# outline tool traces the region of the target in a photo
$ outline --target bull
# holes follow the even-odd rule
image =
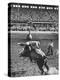
[[[48,73],[49,70],[49,66],[47,64],[47,58],[45,54],[41,49],[40,47],[39,49],[40,42],[38,41],[28,41],[30,42],[22,43],[17,43],[21,46],[25,46],[21,51],[19,55],[21,58],[21,56],[25,57],[29,57],[30,61],[33,61],[34,60],[37,64],[41,72],[41,74],[45,74],[44,73],[43,65],[47,70]]]

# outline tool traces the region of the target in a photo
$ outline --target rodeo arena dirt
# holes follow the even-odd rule
[[[58,10],[59,12],[58,8],[59,8],[58,6],[50,5],[44,5],[30,4],[14,3],[9,3],[8,6],[8,76],[13,77],[18,77],[29,76],[33,76],[50,75],[57,75],[59,72],[59,60],[58,39],[59,35],[58,30]]]

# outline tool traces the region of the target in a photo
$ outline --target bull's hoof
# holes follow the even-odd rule
[[[45,72],[44,75],[48,75],[48,72]]]

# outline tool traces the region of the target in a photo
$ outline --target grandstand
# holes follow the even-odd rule
[[[58,31],[58,6],[45,5],[41,5],[29,4],[25,4],[11,3],[12,4],[9,3],[8,7],[9,5],[8,9],[9,13],[8,16],[9,14],[9,19],[8,19],[9,21],[8,25],[9,23],[9,30],[16,31],[28,31],[29,27],[31,27],[31,30],[34,31]]]

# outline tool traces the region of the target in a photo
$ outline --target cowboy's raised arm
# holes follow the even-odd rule
[[[16,43],[21,46],[25,46],[27,44],[25,43]]]

